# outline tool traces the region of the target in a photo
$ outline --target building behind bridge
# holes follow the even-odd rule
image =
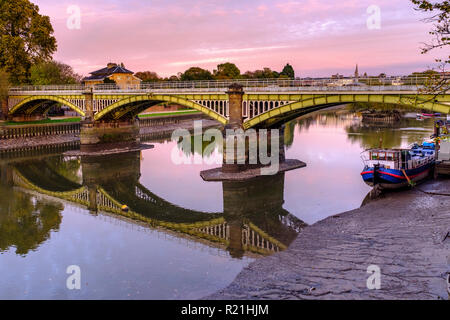
[[[88,86],[93,86],[97,84],[110,83],[115,83],[118,87],[123,88],[129,88],[134,86],[138,87],[142,80],[135,76],[133,72],[129,70],[124,67],[123,63],[119,65],[115,63],[108,63],[106,67],[96,71],[90,72],[91,75],[82,79],[83,83]]]
[[[90,77],[86,77],[81,81],[87,86],[93,86],[106,83],[116,84],[120,89],[127,89],[135,87],[138,88],[143,80],[135,76],[133,71],[126,69],[123,63],[119,65],[115,63],[108,63],[106,67],[96,71],[90,72]],[[175,104],[163,103],[152,107],[144,111],[144,113],[177,111],[182,109],[186,109],[185,107]],[[76,116],[77,114],[69,109],[68,109],[63,113],[67,116]]]

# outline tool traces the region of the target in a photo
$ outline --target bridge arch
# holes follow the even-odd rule
[[[261,126],[271,126],[289,121],[301,115],[338,105],[353,103],[370,103],[374,102],[381,103],[406,106],[438,112],[450,114],[450,105],[444,104],[424,96],[420,97],[413,95],[385,95],[381,94],[377,95],[369,94],[337,94],[335,95],[319,95],[310,97],[306,99],[285,104],[263,112],[250,119],[245,121],[243,125],[245,129]]]
[[[96,113],[93,120],[100,120],[110,116],[115,116],[112,114],[116,113],[115,117],[119,118],[127,114],[134,116],[143,111],[151,106],[164,102],[176,103],[199,111],[216,120],[223,124],[228,122],[227,118],[200,104],[184,98],[172,95],[156,94],[158,95],[138,95],[125,98],[111,105]]]
[[[85,116],[85,112],[76,105],[61,97],[56,96],[52,95],[38,95],[34,96],[31,96],[24,99],[18,103],[12,108],[9,111],[9,115],[15,115],[21,112],[33,111],[39,107],[39,102],[46,102],[51,101],[60,103],[70,108],[76,112],[81,116]]]

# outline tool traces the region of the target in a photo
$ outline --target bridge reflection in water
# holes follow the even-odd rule
[[[199,242],[228,251],[233,258],[240,258],[246,255],[268,255],[286,249],[306,224],[283,209],[284,173],[272,176],[264,176],[244,182],[223,182],[223,213],[210,213],[191,210],[175,205],[156,195],[139,182],[141,172],[139,151],[124,154],[104,157],[88,157],[66,158],[60,156],[22,161],[7,162],[1,165],[1,184],[18,187],[21,191],[30,191],[43,197],[48,201],[60,199],[85,207],[94,215],[108,215],[120,219],[125,218],[128,222],[164,232],[186,240]],[[46,240],[51,230],[57,229],[61,219],[61,204],[55,204],[58,223],[47,229],[47,237],[41,235],[29,249],[33,249]],[[12,239],[6,241],[7,233],[0,236],[11,246],[16,244]],[[21,219],[16,217],[11,223],[21,224]],[[123,210],[123,205],[127,205],[127,210]],[[42,223],[36,219],[35,224]],[[25,248],[21,253],[27,253]]]

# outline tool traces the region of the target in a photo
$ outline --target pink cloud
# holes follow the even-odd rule
[[[259,16],[264,16],[265,13],[268,9],[266,5],[260,5],[256,8],[259,14]]]
[[[381,9],[381,30],[368,30],[366,26],[367,8],[373,2],[366,0],[349,0],[337,2],[329,0],[245,1],[232,0],[225,2],[217,0],[206,1],[168,0],[141,1],[133,0],[101,0],[97,1],[77,0],[82,13],[81,30],[69,30],[66,25],[68,16],[66,9],[73,1],[34,0],[40,7],[42,13],[50,16],[58,43],[58,51],[55,55],[55,59],[71,64],[77,72],[84,74],[103,66],[110,61],[122,62],[133,71],[152,70],[164,76],[181,72],[193,65],[213,69],[219,63],[226,61],[235,62],[242,71],[258,69],[266,66],[279,71],[287,61],[291,63],[300,76],[326,76],[338,71],[350,74],[356,63],[371,72],[385,72],[390,74],[420,70],[433,64],[433,55],[420,55],[420,43],[428,40],[429,26],[420,21],[423,16],[414,11],[410,2],[376,1]]]

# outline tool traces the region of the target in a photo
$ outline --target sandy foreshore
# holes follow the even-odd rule
[[[286,251],[255,261],[242,271],[229,286],[205,299],[448,299],[446,277],[450,269],[450,180],[441,180],[427,182],[411,190],[387,194],[381,198],[368,203],[361,208],[332,216],[305,228]],[[380,289],[368,289],[367,280],[371,275],[366,271],[371,264],[380,267]]]

